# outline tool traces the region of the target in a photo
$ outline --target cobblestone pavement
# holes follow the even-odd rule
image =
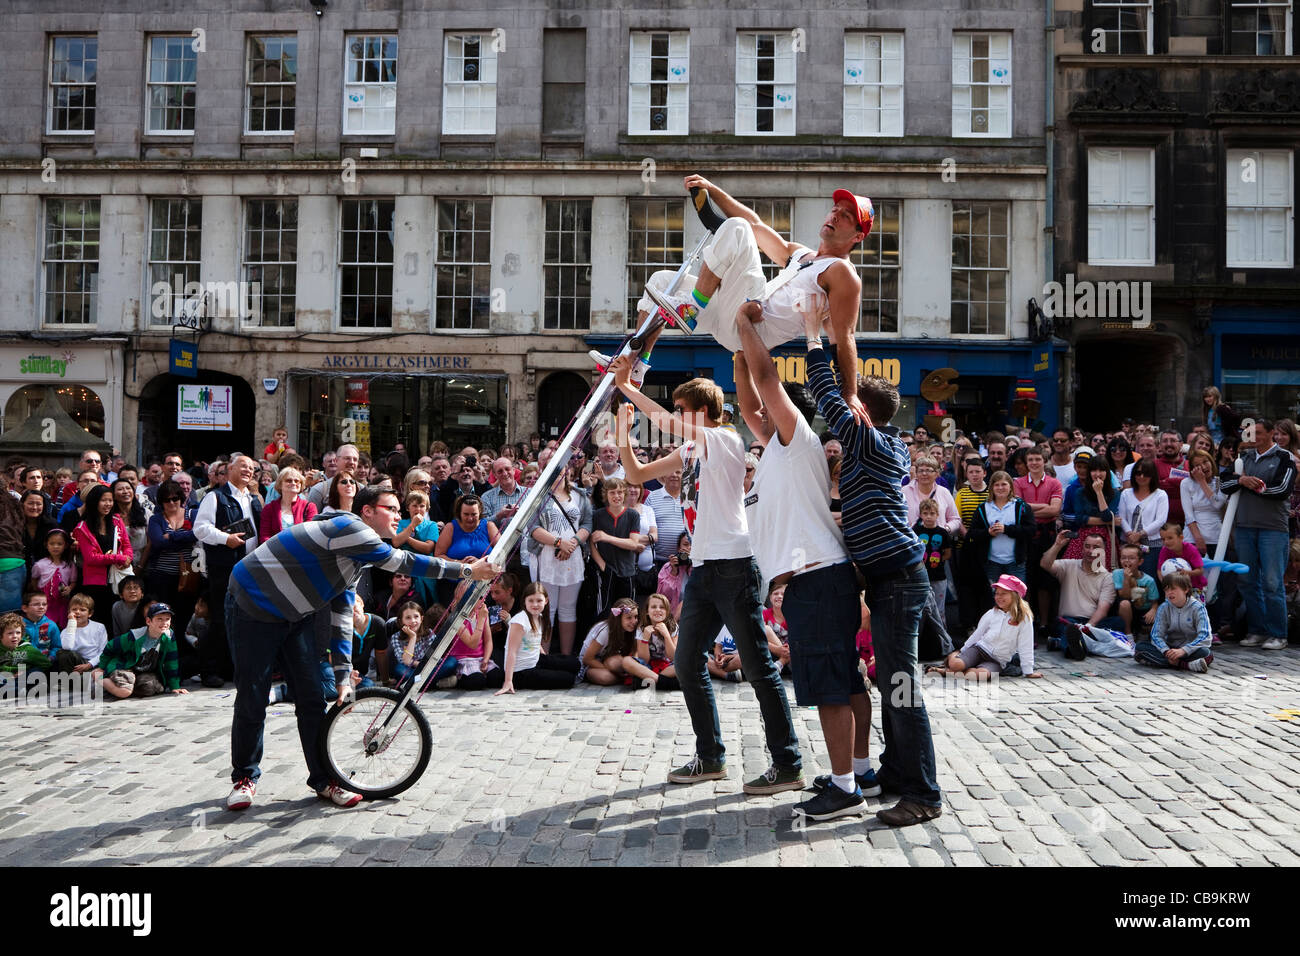
[[[1043,653],[1044,680],[1006,680],[993,692],[931,676],[925,679],[946,812],[932,824],[891,831],[870,815],[797,828],[789,811],[799,794],[747,798],[740,783],[768,766],[755,700],[748,685],[717,686],[731,769],[728,780],[693,786],[668,786],[665,773],[693,751],[681,694],[582,687],[569,692],[522,692],[513,697],[435,692],[424,700],[435,734],[435,756],[425,776],[401,797],[340,811],[308,792],[291,704],[269,707],[264,774],[253,809],[241,814],[226,812],[232,690],[197,690],[189,697],[108,703],[100,713],[50,715],[8,706],[0,716],[0,864],[315,865],[445,864],[462,865],[995,865],[1295,865],[1300,862],[1300,650],[1268,651],[1222,648],[1209,675],[1151,671],[1125,661],[1090,658],[1081,664]],[[828,768],[816,713],[794,710],[808,775]],[[878,708],[874,714],[873,754],[880,749]]]

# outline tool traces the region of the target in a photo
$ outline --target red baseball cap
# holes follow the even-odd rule
[[[833,192],[832,202],[847,201],[853,205],[857,212],[857,225],[864,235],[869,235],[874,221],[874,208],[871,200],[867,197],[857,195],[846,189],[838,189]]]

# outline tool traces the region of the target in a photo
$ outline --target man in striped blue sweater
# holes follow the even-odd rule
[[[237,693],[232,731],[232,789],[226,807],[238,811],[250,807],[260,774],[265,716],[272,671],[278,656],[283,658],[286,679],[293,694],[300,738],[309,771],[308,783],[321,798],[342,806],[354,806],[361,798],[331,781],[319,757],[317,738],[326,710],[313,627],[314,615],[329,612],[332,658],[341,705],[351,690],[351,652],[355,588],[365,566],[422,577],[489,580],[501,571],[483,559],[463,564],[392,548],[387,542],[395,534],[401,508],[393,491],[367,488],[356,493],[352,512],[296,524],[271,538],[235,566],[224,603],[234,659]]]
[[[876,778],[882,789],[902,797],[895,807],[877,812],[878,819],[892,826],[906,826],[935,819],[942,811],[930,725],[921,690],[917,651],[919,627],[929,591],[928,576],[921,562],[925,549],[909,525],[901,480],[909,473],[910,457],[899,438],[897,428],[887,424],[897,412],[900,401],[896,388],[880,377],[859,378],[858,394],[871,420],[864,424],[856,419],[841,396],[822,345],[820,323],[806,315],[808,386],[818,403],[819,410],[843,448],[839,488],[843,511],[842,531],[851,556],[866,579],[866,602],[872,613],[872,635],[882,707],[881,715],[885,744]]]

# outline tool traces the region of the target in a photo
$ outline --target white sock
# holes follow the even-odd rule
[[[852,769],[854,775],[864,775],[871,770],[871,763],[869,757],[860,758],[854,757],[852,760]]]
[[[852,774],[832,774],[832,783],[845,792],[851,794],[857,789],[857,787]]]

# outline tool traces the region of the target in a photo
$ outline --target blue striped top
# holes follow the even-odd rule
[[[817,401],[819,410],[843,448],[839,486],[843,518],[842,528],[846,544],[855,562],[866,572],[885,573],[919,562],[924,554],[924,547],[907,521],[907,507],[902,491],[902,479],[909,474],[910,457],[898,437],[898,429],[893,426],[867,427],[856,421],[840,394],[824,350],[817,347],[807,353],[808,386]]]

